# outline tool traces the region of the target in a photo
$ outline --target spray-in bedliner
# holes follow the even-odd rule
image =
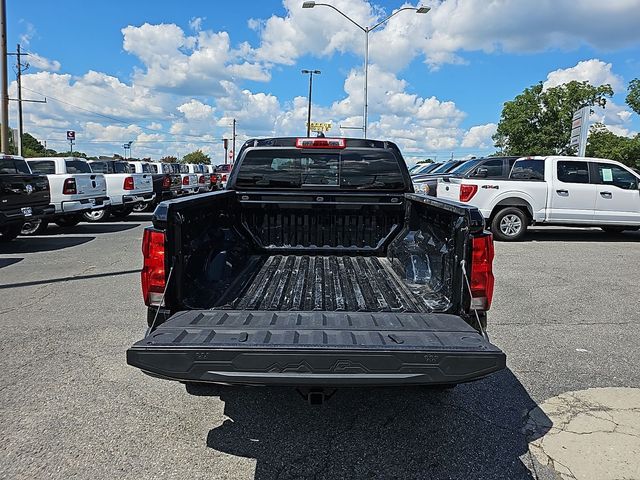
[[[423,284],[414,288],[397,274],[388,258],[357,256],[339,256],[275,255],[267,257],[256,275],[235,301],[215,307],[223,307],[246,310],[289,311],[341,311],[426,313],[445,310],[450,302],[443,295],[429,291]]]

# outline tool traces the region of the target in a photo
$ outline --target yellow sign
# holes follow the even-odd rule
[[[332,129],[332,124],[329,122],[311,122],[310,125],[310,130],[316,132],[326,132]]]

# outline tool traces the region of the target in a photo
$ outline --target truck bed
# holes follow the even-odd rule
[[[433,292],[425,285],[415,285],[414,289],[399,277],[389,259],[385,257],[361,256],[274,255],[263,257],[254,257],[247,268],[257,270],[249,282],[239,291],[232,288],[221,298],[215,308],[228,308],[244,310],[285,311],[323,311],[427,313],[445,309],[448,305],[448,300],[444,295]]]

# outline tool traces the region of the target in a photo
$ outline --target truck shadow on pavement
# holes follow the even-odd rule
[[[401,478],[464,479],[481,478],[530,479],[534,478],[523,462],[529,464],[528,439],[523,430],[527,413],[537,405],[509,369],[481,381],[459,386],[451,392],[440,392],[421,387],[413,388],[368,388],[339,390],[323,407],[309,407],[293,389],[217,387],[196,388],[194,394],[218,396],[225,402],[224,414],[230,418],[209,431],[206,446],[219,451],[256,460],[255,478],[260,480],[276,478]]]
[[[75,236],[59,237],[39,236],[37,237],[18,237],[16,240],[0,245],[0,253],[17,253],[21,254],[54,251],[77,246],[87,243],[97,238],[93,236]]]
[[[552,229],[543,227],[539,229],[529,229],[521,241],[526,242],[535,242],[539,241],[550,242],[636,242],[640,241],[640,232],[627,231],[619,234],[607,233],[599,229],[591,229],[569,228],[564,229],[556,228]]]
[[[92,223],[82,223],[75,226],[69,227],[61,227],[54,225],[50,225],[45,232],[42,233],[43,236],[52,236],[71,233],[74,234],[94,234],[117,233],[133,229],[140,226],[140,223],[129,223],[125,224],[119,223],[112,224]]]
[[[21,257],[23,258],[0,258],[0,269],[6,267],[13,265],[22,261],[25,258]]]

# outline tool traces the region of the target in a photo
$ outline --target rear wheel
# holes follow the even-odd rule
[[[128,207],[123,207],[116,209],[112,209],[111,211],[111,215],[116,218],[119,219],[123,219],[125,218],[133,212],[134,208],[133,206],[126,206]]]
[[[47,221],[40,219],[32,219],[25,222],[22,227],[20,234],[26,236],[39,234],[45,231],[48,225]]]
[[[496,213],[491,222],[491,230],[495,238],[502,241],[515,241],[519,240],[525,235],[528,225],[528,219],[524,212],[518,208],[512,207],[508,207]]]
[[[95,210],[88,212],[84,212],[82,215],[84,219],[89,222],[97,222],[108,219],[108,213],[106,209],[102,209],[100,210]]]
[[[63,227],[70,227],[75,226],[83,220],[82,214],[75,214],[73,215],[67,215],[60,217],[56,218],[54,221],[58,226]]]
[[[0,243],[10,241],[16,238],[21,232],[22,224],[11,224],[13,225],[8,225],[0,228]]]

